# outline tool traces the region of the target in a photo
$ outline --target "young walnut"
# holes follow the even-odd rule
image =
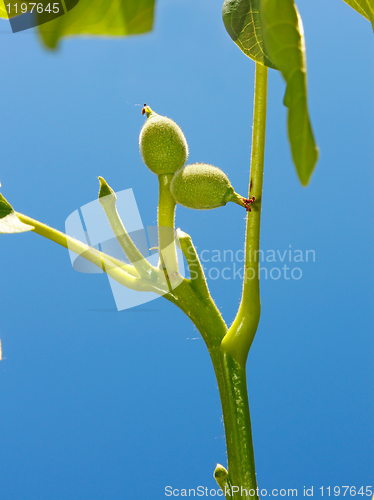
[[[237,194],[231,184],[225,173],[217,167],[207,164],[198,163],[192,164],[180,169],[174,176],[171,185],[171,191],[176,202],[188,208],[202,210],[211,209],[226,205],[227,202],[233,202],[245,207],[247,211],[251,211],[250,206],[253,203],[254,199],[249,200]]]
[[[181,129],[173,120],[155,113],[150,107],[145,105],[142,111],[142,113],[147,115],[147,119],[140,132],[139,141],[140,152],[144,162],[149,169],[157,175],[168,174],[173,174],[186,164],[188,153],[188,145],[185,137]]]

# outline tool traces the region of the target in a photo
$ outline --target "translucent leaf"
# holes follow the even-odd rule
[[[4,197],[0,193],[0,234],[15,233],[25,232],[34,229],[33,226],[28,225],[21,222],[11,206]]]
[[[286,82],[286,90],[284,98],[284,104],[288,109],[288,133],[293,160],[300,180],[304,186],[308,183],[318,158],[318,149],[316,145],[309,117],[307,101],[307,89],[305,43],[302,22],[293,0],[261,0],[260,7],[261,24],[263,32],[265,48],[270,57],[282,74]]]
[[[358,12],[372,23],[373,29],[374,31],[374,0],[344,0],[346,3]]]
[[[79,35],[114,36],[122,36],[140,34],[151,31],[153,27],[155,0],[80,0],[77,5],[62,16],[45,24],[39,26],[39,31],[42,38],[46,45],[50,48],[55,48],[61,39],[65,37]]]
[[[260,0],[225,0],[222,9],[222,16],[225,27],[229,35],[242,51],[246,55],[255,61],[271,68],[276,68],[265,51],[259,13],[259,6]]]

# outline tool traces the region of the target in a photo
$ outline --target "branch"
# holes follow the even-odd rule
[[[74,252],[100,268],[116,281],[128,288],[139,291],[151,291],[163,295],[166,291],[155,284],[139,278],[135,269],[131,266],[115,258],[97,250],[61,232],[23,214],[16,212],[16,214],[23,223],[33,226],[32,231]]]
[[[101,176],[99,178],[100,184],[99,201],[104,210],[110,225],[121,247],[141,277],[146,278],[154,278],[157,271],[145,258],[138,249],[127,232],[118,213],[116,206],[116,202],[117,198],[115,193]]]
[[[229,353],[244,367],[246,363],[249,350],[257,330],[260,314],[259,260],[260,226],[263,178],[265,144],[267,89],[267,67],[256,62],[254,110],[249,193],[249,198],[254,196],[256,201],[252,204],[252,211],[247,216],[244,277],[241,303],[236,317],[222,343],[222,349]]]

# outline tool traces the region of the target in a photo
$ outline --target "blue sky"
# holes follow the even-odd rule
[[[373,377],[373,157],[372,153],[373,121],[373,35],[370,24],[340,0],[297,1],[304,22],[307,50],[310,113],[321,156],[309,187],[301,188],[292,165],[286,134],[286,111],[282,104],[284,84],[279,74],[270,70],[261,246],[264,251],[315,250],[315,261],[295,265],[302,269],[302,279],[262,279],[262,318],[248,361],[248,382],[259,488],[301,488],[314,486],[315,497],[320,495],[320,486],[374,486]],[[0,331],[4,359],[0,363],[1,497],[7,500],[79,500],[147,498],[162,499],[167,484],[175,488],[216,487],[212,474],[217,462],[226,464],[223,426],[217,387],[207,350],[196,329],[179,310],[162,298],[133,309],[117,312],[106,276],[78,273],[72,269],[67,251],[33,233],[1,236],[2,273]],[[159,0],[154,31],[146,36],[117,39],[76,38],[63,41],[57,53],[45,50],[33,31],[11,34],[8,21],[1,21],[1,191],[17,210],[62,230],[69,214],[97,197],[99,174],[116,190],[133,189],[144,225],[155,225],[157,213],[157,178],[143,165],[138,149],[138,135],[145,118],[140,113],[143,102],[180,124],[190,147],[190,162],[207,162],[224,169],[238,193],[247,192],[253,94],[254,63],[245,57],[226,34],[221,18],[221,4],[211,0]],[[177,208],[177,225],[190,234],[200,253],[243,249],[245,220],[239,207],[234,205],[206,212]],[[209,279],[210,290],[227,323],[233,321],[240,297],[240,279]],[[205,267],[221,269],[227,264],[209,261]],[[264,268],[283,267],[277,263],[264,263]]]

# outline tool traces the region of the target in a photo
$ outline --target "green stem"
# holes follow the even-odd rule
[[[178,269],[174,231],[174,224],[176,204],[170,190],[170,185],[173,178],[174,174],[163,174],[158,176],[159,182],[158,226],[160,263],[165,271],[165,275],[170,283],[171,289],[180,284],[181,278]]]
[[[215,476],[219,485],[226,494],[228,499],[258,498],[254,462],[254,457],[245,370],[233,357],[221,348],[222,340],[227,333],[227,328],[221,316],[210,295],[201,266],[189,235],[178,230],[178,235],[180,244],[190,268],[191,280],[186,280],[165,297],[179,307],[193,322],[201,334],[208,348],[216,375],[221,402],[225,429],[228,461],[228,471],[226,475],[223,466],[216,468]],[[193,271],[197,275],[192,279]]]
[[[216,352],[220,345],[222,340],[227,332],[227,327],[219,311],[209,293],[203,297],[198,293],[193,285],[192,280],[183,279],[183,281],[174,289],[163,296],[168,300],[177,306],[189,317],[201,334],[206,344],[211,355]]]
[[[245,266],[242,296],[237,316],[222,342],[218,353],[211,353],[220,393],[225,428],[228,460],[228,474],[227,481],[233,488],[226,498],[245,499],[249,498],[258,499],[256,476],[245,367],[249,350],[257,330],[260,314],[259,257],[261,208],[264,162],[266,118],[267,84],[267,68],[256,63],[254,109],[249,198],[255,197],[251,212],[247,216],[245,252]]]
[[[211,353],[212,360],[216,375],[221,401],[226,439],[228,466],[228,475],[227,480],[232,490],[226,497],[236,500],[252,498],[258,500],[258,494],[256,478],[253,446],[245,370],[231,355],[224,352],[220,349]]]
[[[119,244],[140,276],[146,278],[155,278],[157,271],[144,257],[138,249],[127,232],[119,215],[116,206],[116,202],[117,198],[114,192],[102,177],[99,177],[100,183],[99,201],[105,213],[109,223]]]
[[[51,227],[25,215],[17,212],[18,218],[24,223],[33,226],[34,229],[32,231],[66,248],[84,258],[101,269],[118,282],[128,288],[139,291],[152,291],[161,295],[166,292],[160,288],[157,283],[153,283],[139,278],[135,269],[121,261],[111,256],[97,250]]]
[[[212,300],[207,284],[204,272],[195,248],[189,235],[177,228],[177,240],[187,261],[191,277],[189,281],[192,289],[204,300]]]
[[[193,285],[193,281],[186,280],[175,290],[164,296],[180,308],[193,322],[201,334],[208,348],[216,375],[221,402],[225,429],[228,463],[228,476],[224,475],[222,466],[218,471],[217,482],[229,499],[241,500],[250,498],[258,500],[258,494],[256,480],[249,408],[245,369],[229,354],[222,351],[221,344],[222,340],[227,333],[227,328],[217,308],[209,295],[203,298]]]
[[[259,277],[259,261],[260,227],[263,179],[265,143],[267,92],[267,78],[268,68],[256,62],[254,110],[250,177],[249,198],[254,196],[256,200],[252,206],[252,211],[248,213],[247,218],[245,253],[245,260],[243,288],[241,301],[237,315],[222,343],[222,348],[232,356],[244,369],[249,350],[257,330],[261,311]]]

